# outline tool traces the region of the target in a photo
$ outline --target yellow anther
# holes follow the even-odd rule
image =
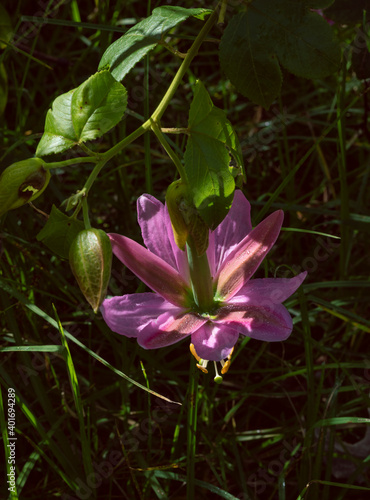
[[[222,375],[226,374],[229,368],[231,363],[230,364],[230,360],[227,360],[222,367],[221,372]]]
[[[223,361],[222,359],[221,363],[222,367],[221,372],[222,375],[226,374],[229,369],[229,368],[231,364],[231,358],[234,350],[234,346],[228,356],[226,361]]]
[[[208,374],[208,370],[203,366],[199,364],[195,365],[204,373]]]
[[[201,359],[196,352],[194,344],[191,343],[190,346],[190,351],[191,353],[195,358],[199,363],[201,360]]]

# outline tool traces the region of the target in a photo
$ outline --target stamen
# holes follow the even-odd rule
[[[231,363],[230,362],[228,359],[226,362],[223,360],[221,360],[222,370],[221,368],[221,373],[222,375],[226,374],[229,368]]]
[[[226,374],[229,369],[229,368],[231,364],[231,358],[234,350],[234,346],[228,356],[226,361],[222,360],[221,361],[222,368],[221,373],[222,375]]]
[[[198,369],[199,369],[204,373],[208,374],[208,370],[206,368],[206,364],[208,363],[203,361],[205,360],[201,360],[202,363],[205,363],[205,366],[203,366],[200,364],[198,364],[196,365]]]
[[[226,374],[230,368],[231,362],[231,358],[234,350],[234,346],[228,356],[226,360],[221,360],[220,362],[222,367],[221,371],[221,375],[219,375],[217,368],[216,362],[214,360],[215,374],[214,381],[217,383],[222,383],[223,379],[222,375]],[[204,360],[200,358],[195,349],[194,344],[190,343],[190,352],[195,358],[198,362],[196,366],[204,373],[208,374],[207,365],[209,360]]]
[[[208,372],[207,368],[206,370],[207,363],[208,365],[208,360],[204,360],[200,358],[196,352],[194,344],[191,343],[190,346],[190,351],[191,353],[195,358],[198,361],[197,368],[199,368],[202,372],[207,374]]]
[[[191,353],[195,358],[199,363],[201,360],[201,359],[196,352],[194,344],[191,343],[190,346],[190,351]]]

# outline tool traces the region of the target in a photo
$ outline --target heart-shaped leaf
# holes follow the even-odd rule
[[[89,140],[93,140],[101,136],[117,124],[123,117],[127,104],[127,92],[124,86],[115,80],[109,71],[102,71],[93,75],[78,87],[56,98],[53,103],[52,107],[47,113],[44,133],[41,139],[36,152],[37,156],[42,156],[54,153],[60,153],[78,144]]]
[[[331,26],[318,14],[310,11],[308,7],[315,3],[307,0],[252,0],[248,5],[247,10],[238,14],[232,18],[223,35],[220,47],[220,60],[222,68],[231,81],[242,94],[263,107],[268,108],[279,94],[282,81],[282,75],[279,67],[279,63],[295,75],[307,78],[322,78],[336,71],[340,67],[341,52],[339,43],[335,40]]]
[[[230,80],[242,94],[263,107],[268,108],[279,93],[282,83],[282,75],[278,61],[273,48],[268,42],[264,17],[257,14],[250,16],[246,12],[242,12],[232,18],[225,31],[220,46],[220,61],[222,68]]]

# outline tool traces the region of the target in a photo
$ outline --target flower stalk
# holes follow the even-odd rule
[[[214,306],[214,300],[213,283],[208,260],[206,252],[202,256],[198,256],[196,248],[192,236],[189,236],[186,244],[192,290],[195,303],[202,313],[211,312]]]

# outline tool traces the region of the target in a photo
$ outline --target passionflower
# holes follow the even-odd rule
[[[218,227],[209,233],[209,245],[206,253],[199,258],[189,241],[185,251],[180,250],[175,243],[167,207],[151,195],[144,194],[137,200],[138,220],[146,248],[133,240],[118,234],[109,234],[114,254],[154,292],[131,294],[109,298],[102,303],[101,310],[107,325],[116,333],[137,339],[139,345],[146,349],[155,349],[173,344],[190,337],[191,351],[198,361],[198,367],[205,371],[208,361],[221,361],[223,374],[228,369],[230,356],[240,334],[263,341],[284,341],[291,334],[293,326],[290,315],[282,303],[295,292],[306,277],[306,271],[292,278],[277,278],[251,279],[260,264],[277,239],[283,220],[283,211],[277,210],[252,229],[249,203],[241,191],[236,190],[230,211]]]

